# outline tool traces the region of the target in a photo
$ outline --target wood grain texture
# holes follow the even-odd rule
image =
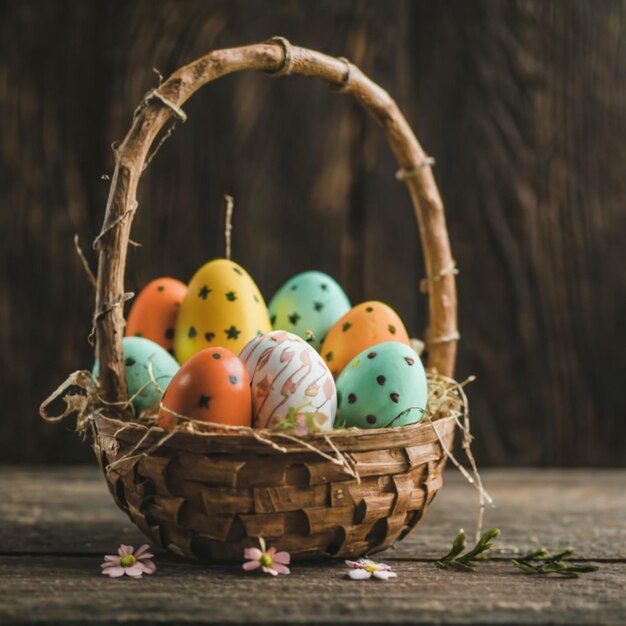
[[[547,2],[417,3],[414,18],[435,25],[424,37],[414,41],[414,51],[420,60],[416,71],[418,106],[429,119],[423,130],[426,146],[443,139],[439,172],[446,205],[452,207],[451,236],[464,279],[460,281],[460,315],[465,352],[460,367],[476,373],[491,392],[472,397],[480,445],[494,463],[623,465],[625,396],[618,388],[626,362],[621,340],[626,299],[622,243],[626,228],[626,216],[621,199],[626,191],[626,179],[612,167],[625,161],[626,58],[623,43],[626,3],[619,1],[569,3]],[[446,102],[436,113],[431,103]]]
[[[136,103],[157,81],[152,65],[166,75],[212,48],[242,45],[279,33],[305,46],[348,57],[393,94],[429,153],[437,158],[435,171],[446,208],[452,244],[459,267],[461,342],[459,375],[478,373],[478,381],[469,388],[478,457],[483,464],[623,466],[626,458],[626,403],[622,389],[625,287],[623,257],[626,138],[624,29],[625,0],[593,2],[464,0],[371,2],[321,1],[313,12],[300,2],[160,0],[74,2],[25,0],[0,4],[0,263],[4,273],[0,282],[0,395],[8,414],[0,423],[0,458],[16,462],[88,461],[90,453],[70,431],[41,423],[35,408],[69,371],[92,364],[87,341],[94,295],[73,250],[72,237],[77,231],[93,265],[88,243],[99,230],[109,184],[99,176],[113,173],[112,141],[122,139]],[[236,196],[234,254],[252,272],[264,294],[271,295],[289,275],[315,267],[340,279],[354,302],[374,297],[390,303],[416,335],[425,327],[426,302],[413,289],[424,272],[406,190],[392,178],[395,167],[381,134],[358,108],[329,95],[325,86],[296,77],[272,81],[252,75],[228,77],[197,94],[185,106],[194,123],[179,125],[151,165],[141,186],[140,211],[130,236],[145,246],[129,251],[127,289],[133,291],[160,274],[187,280],[201,263],[223,252],[223,193]]]
[[[0,602],[0,618],[5,626],[17,624],[101,624],[115,622],[133,625],[154,624],[301,624],[312,625],[359,624],[430,625],[435,624],[564,625],[571,626],[584,625],[623,626],[626,608],[623,586],[626,575],[624,564],[603,564],[601,570],[578,581],[547,581],[517,573],[509,564],[491,563],[483,565],[480,575],[467,575],[439,571],[430,563],[393,563],[399,578],[392,583],[358,582],[347,579],[345,566],[338,564],[331,566],[308,565],[295,568],[292,575],[270,580],[245,574],[237,566],[205,567],[177,562],[161,557],[157,574],[137,582],[104,579],[99,572],[100,558],[44,557],[0,557],[0,582],[9,593]]]
[[[487,514],[487,524],[501,526],[503,554],[498,552],[474,574],[447,573],[434,567],[432,559],[445,553],[458,527],[472,525],[476,495],[456,472],[447,471],[446,488],[435,501],[415,544],[408,540],[381,555],[400,575],[394,583],[357,582],[346,580],[343,563],[295,563],[290,576],[274,579],[246,574],[235,565],[201,565],[185,562],[159,551],[157,555],[158,574],[138,581],[107,579],[100,575],[101,555],[113,551],[121,541],[137,545],[144,540],[112,502],[97,468],[0,468],[0,478],[0,622],[4,625],[20,624],[151,623],[174,624],[497,624],[508,625],[549,624],[622,625],[626,616],[626,600],[623,591],[626,580],[626,496],[623,489],[625,471],[485,470],[484,480],[499,506]],[[577,581],[528,577],[519,573],[506,560],[511,554],[541,545],[554,549],[571,542],[580,558],[599,565],[600,570]]]

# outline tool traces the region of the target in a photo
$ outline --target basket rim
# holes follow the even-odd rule
[[[219,429],[205,432],[190,432],[183,430],[166,431],[160,427],[126,421],[97,412],[93,417],[97,435],[102,435],[130,444],[141,445],[144,454],[146,449],[163,447],[196,452],[200,450],[241,455],[252,453],[271,455],[290,453],[312,453],[315,449],[328,453],[338,451],[342,453],[385,450],[438,443],[457,427],[457,418],[452,415],[442,416],[433,420],[423,421],[405,426],[382,429],[342,429],[310,434],[297,438],[267,429],[254,429],[235,433]]]

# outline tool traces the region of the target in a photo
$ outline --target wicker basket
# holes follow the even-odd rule
[[[430,168],[430,163],[392,98],[347,61],[291,45],[284,38],[275,38],[265,43],[213,52],[184,67],[146,95],[122,144],[115,150],[116,162],[103,229],[96,241],[99,252],[96,311],[94,321],[100,367],[100,397],[106,404],[96,407],[90,421],[94,429],[94,447],[116,502],[152,541],[179,554],[202,558],[241,560],[244,546],[256,545],[259,536],[298,558],[325,556],[353,557],[381,550],[407,534],[415,526],[439,488],[446,457],[441,442],[452,447],[456,419],[446,415],[434,422],[387,430],[347,431],[311,435],[301,441],[288,440],[283,434],[264,431],[232,433],[218,431],[203,433],[176,431],[165,438],[163,430],[132,422],[124,412],[113,409],[127,398],[122,352],[124,287],[123,280],[130,227],[136,207],[136,189],[154,140],[170,118],[187,119],[180,106],[203,84],[235,71],[259,70],[275,76],[296,73],[321,78],[339,92],[353,96],[382,124],[401,169],[396,176],[407,184],[417,216],[426,264],[430,327],[427,334],[428,366],[446,376],[453,374],[457,340],[454,272],[442,204]]]

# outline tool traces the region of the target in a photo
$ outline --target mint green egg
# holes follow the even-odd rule
[[[324,273],[316,271],[308,271],[292,277],[277,291],[271,300],[268,307],[273,330],[286,330],[304,339],[318,351],[327,333],[337,320],[351,309],[350,301],[341,287],[333,278]]]
[[[125,337],[122,341],[122,345],[125,362],[125,373],[129,396],[132,400],[132,405],[136,415],[158,404],[162,397],[163,393],[178,370],[179,365],[174,358],[161,346],[147,339],[139,337]],[[91,374],[96,378],[99,372],[99,362],[96,360]]]
[[[336,382],[338,400],[335,427],[355,427],[367,429],[388,427],[403,426],[421,421],[426,408],[428,397],[427,379],[423,365],[417,353],[406,345],[398,342],[384,342],[366,349],[350,361],[342,371]]]

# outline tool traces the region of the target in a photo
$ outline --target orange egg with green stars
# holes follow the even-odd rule
[[[226,348],[207,348],[197,353],[184,363],[169,384],[164,395],[159,415],[159,426],[167,430],[173,429],[181,420],[179,416],[187,417],[196,420],[233,426],[251,426],[251,396],[249,376],[241,360]]]
[[[392,341],[402,343],[410,347],[410,340],[405,327],[397,313],[390,307],[382,302],[374,301],[368,301],[355,306],[336,322],[330,330],[323,341],[320,353],[336,379],[345,366],[358,354],[369,347],[380,343]]]
[[[270,331],[271,325],[265,301],[252,278],[240,265],[228,259],[215,259],[205,264],[198,270],[189,283],[186,296],[181,305],[177,321],[174,344],[174,354],[181,365],[199,351],[209,347],[224,347],[237,355],[252,338]]]
[[[125,330],[125,336],[132,337],[141,337],[151,340],[173,354],[174,336],[180,306],[187,292],[187,286],[179,280],[162,276],[150,282],[142,289],[134,301],[130,309]]]

